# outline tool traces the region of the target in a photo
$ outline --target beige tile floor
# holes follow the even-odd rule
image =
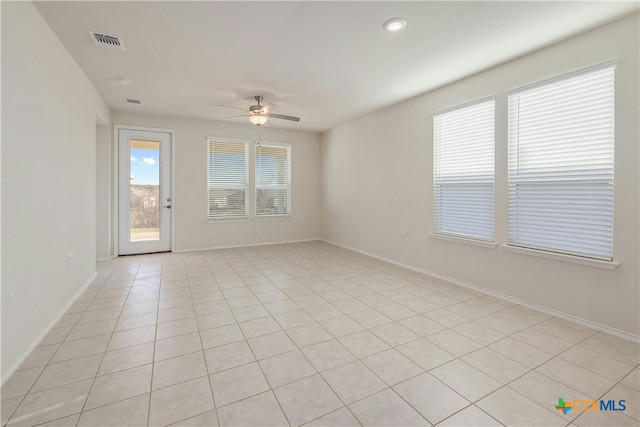
[[[2,388],[2,425],[125,426],[163,425],[206,426],[309,425],[318,426],[491,425],[561,426],[640,425],[639,348],[637,344],[321,242],[311,242],[190,253],[135,256],[97,263],[98,276]],[[560,396],[569,401],[580,399],[626,400],[625,412],[571,410],[566,416],[554,408]]]

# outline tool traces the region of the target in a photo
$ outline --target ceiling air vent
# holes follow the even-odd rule
[[[134,105],[141,105],[143,101],[136,99],[127,98],[125,99],[126,103]]]
[[[103,34],[91,31],[89,31],[90,35],[91,35],[92,39],[97,46],[106,47],[116,49],[124,51],[125,49],[122,39],[120,37]]]

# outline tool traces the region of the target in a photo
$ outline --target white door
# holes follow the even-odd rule
[[[118,154],[119,158],[118,189],[119,206],[118,227],[118,251],[120,255],[171,251],[171,207],[172,203],[171,178],[171,133],[121,128],[118,131]]]

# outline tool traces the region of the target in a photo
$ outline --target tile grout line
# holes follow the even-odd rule
[[[200,345],[202,349],[202,355],[204,360],[207,379],[209,384],[210,393],[211,393],[212,402],[214,409],[213,409],[216,413],[216,420],[219,426],[220,424],[220,420],[213,390],[212,378],[212,374],[209,373],[209,369],[206,355],[202,338],[200,326],[198,321],[198,317],[195,312],[195,306],[194,309],[194,314],[196,322],[196,326],[198,330],[198,334],[200,341]],[[207,267],[210,272],[218,290],[220,290],[217,282],[214,277],[210,267],[207,264]]]
[[[160,274],[158,286],[158,298],[156,312],[156,319],[153,338],[153,347],[151,359],[151,374],[149,385],[149,398],[147,414],[147,426],[151,425],[151,415],[153,392],[153,381],[155,369],[155,359],[157,340],[157,332],[159,316],[160,297],[162,289],[162,284],[164,261],[160,267]]]

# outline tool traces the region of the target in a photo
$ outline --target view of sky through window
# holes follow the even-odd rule
[[[159,185],[159,150],[155,149],[151,149],[131,148],[130,153],[130,162],[131,184],[134,185]]]

